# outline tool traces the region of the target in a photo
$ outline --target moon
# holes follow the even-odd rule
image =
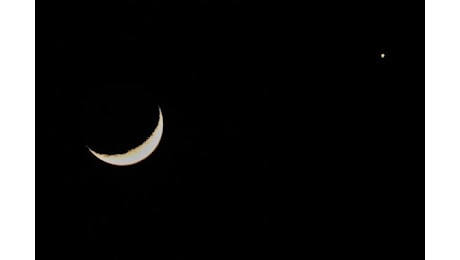
[[[151,135],[140,145],[122,154],[101,154],[94,151],[87,146],[87,149],[97,158],[106,163],[118,166],[126,166],[136,164],[150,156],[155,150],[159,144],[162,136],[163,130],[163,119],[160,107],[159,109],[159,118],[157,126]]]

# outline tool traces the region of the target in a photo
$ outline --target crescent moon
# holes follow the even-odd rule
[[[130,150],[125,153],[121,154],[101,154],[94,151],[87,146],[88,150],[97,158],[106,163],[118,166],[126,166],[136,164],[150,156],[155,150],[159,144],[162,136],[163,130],[163,119],[160,107],[159,110],[159,120],[157,126],[153,132],[142,144],[137,147]]]

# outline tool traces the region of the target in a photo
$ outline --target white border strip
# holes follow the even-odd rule
[[[0,0],[0,168],[0,259],[35,259],[35,143],[35,2],[31,0]]]
[[[426,211],[425,236],[426,234],[425,251],[427,260],[460,260],[460,18],[460,2],[452,0],[426,0],[425,12],[426,76],[425,74],[426,83],[425,145],[426,151],[425,160],[426,172],[425,201]]]

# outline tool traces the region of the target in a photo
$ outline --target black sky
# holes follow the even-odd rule
[[[38,41],[37,111],[38,197],[39,232],[43,245],[37,252],[48,259],[328,259],[340,257],[359,259],[421,259],[423,238],[423,168],[424,34],[423,5],[409,6],[396,1],[385,1],[362,4],[324,2],[301,5],[273,2],[258,5],[241,1],[158,1],[147,4],[139,1],[81,1],[77,2],[41,3],[38,9],[37,36]],[[153,129],[158,118],[157,106],[162,108],[164,119],[164,135],[156,152],[142,163],[129,167],[115,167],[99,161],[87,152],[86,144],[103,152],[121,152],[142,141]]]

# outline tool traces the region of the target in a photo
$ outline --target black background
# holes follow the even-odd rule
[[[394,0],[363,4],[323,2],[294,5],[278,2],[251,3],[243,1],[153,1],[147,4],[139,1],[80,1],[76,2],[42,2],[37,7],[37,164],[38,254],[48,259],[281,259],[350,257],[354,259],[423,259],[424,138],[424,34],[423,1],[417,6],[404,6]],[[158,105],[163,110],[164,134],[158,149],[146,160],[130,167],[117,167],[100,162],[87,151],[86,144],[99,152],[114,153],[125,151],[142,142],[154,128],[158,119]]]

